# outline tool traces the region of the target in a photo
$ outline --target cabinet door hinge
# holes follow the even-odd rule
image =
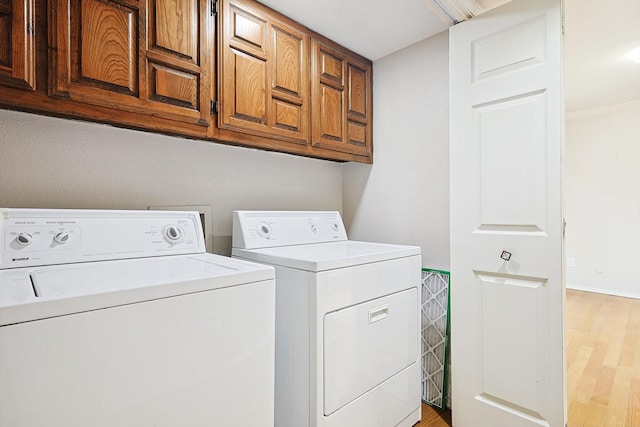
[[[211,16],[216,16],[218,12],[218,0],[211,0]]]
[[[211,100],[210,103],[210,113],[211,115],[216,114],[218,114],[218,101],[216,100]]]

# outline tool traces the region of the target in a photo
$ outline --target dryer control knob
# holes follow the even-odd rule
[[[271,227],[268,223],[264,222],[261,222],[258,227],[258,232],[259,236],[268,239],[270,239],[272,231]]]
[[[170,225],[172,226],[167,226],[164,231],[164,235],[167,240],[171,243],[175,243],[179,242],[182,238],[183,236],[183,232],[181,228],[175,225]]]
[[[21,245],[26,246],[32,243],[33,239],[33,235],[29,233],[23,232],[16,237],[16,239],[17,243]]]
[[[54,237],[54,240],[56,243],[63,244],[68,242],[70,237],[69,233],[65,231],[57,233]]]

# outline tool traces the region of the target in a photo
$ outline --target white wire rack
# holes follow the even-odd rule
[[[421,303],[422,319],[422,401],[442,409],[445,407],[447,401],[448,351],[448,329],[449,273],[437,270],[423,269],[422,274],[422,299]]]

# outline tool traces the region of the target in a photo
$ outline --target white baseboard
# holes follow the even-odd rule
[[[566,284],[566,288],[576,290],[597,293],[623,297],[638,299],[640,299],[640,292],[619,291],[607,289],[596,288],[584,286],[575,285],[571,284]]]

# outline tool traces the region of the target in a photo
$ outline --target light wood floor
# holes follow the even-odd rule
[[[442,412],[428,405],[423,403],[422,406],[422,418],[420,422],[413,427],[451,427],[451,410],[442,411]]]
[[[640,300],[576,291],[567,291],[566,320],[568,418],[570,427],[585,427],[616,426],[635,427],[640,426]]]
[[[568,427],[640,427],[640,300],[609,296],[599,294],[567,290],[566,316]],[[450,412],[441,413],[427,405],[423,405],[422,421],[416,425],[422,427],[448,427],[452,425]]]

